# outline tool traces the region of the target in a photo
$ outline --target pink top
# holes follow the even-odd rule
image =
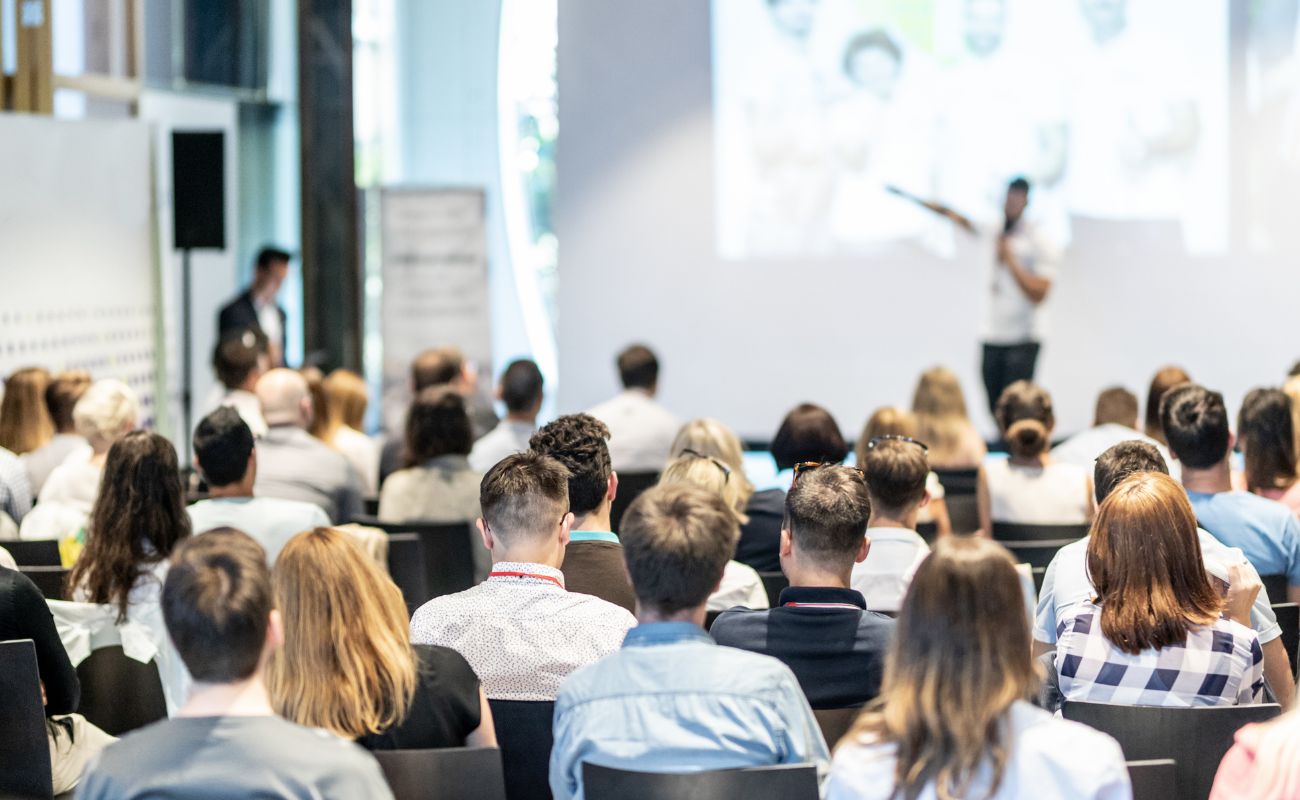
[[[1273,722],[1247,725],[1237,732],[1234,745],[1224,757],[1219,767],[1209,800],[1270,800],[1300,797],[1300,717],[1293,711]]]

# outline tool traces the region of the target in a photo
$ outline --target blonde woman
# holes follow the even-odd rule
[[[860,467],[865,464],[869,444],[873,438],[892,436],[915,439],[928,444],[920,435],[915,415],[904,409],[893,407],[882,407],[874,412],[868,420],[855,446],[855,463]],[[952,527],[945,500],[945,491],[936,474],[932,471],[927,474],[926,487],[930,501],[918,510],[917,524],[934,524],[937,537],[952,534]]]
[[[273,573],[274,599],[283,619],[284,643],[270,661],[268,687],[275,710],[287,719],[306,726],[323,728],[373,750],[418,749],[467,746],[497,746],[491,713],[477,677],[463,657],[448,648],[425,645],[411,646],[407,614],[399,589],[348,536],[331,528],[318,528],[295,536],[279,554]]]
[[[326,399],[325,425],[322,434],[324,441],[346,457],[361,479],[364,495],[374,497],[378,492],[379,448],[376,442],[362,431],[368,400],[367,387],[363,378],[355,372],[340,368],[331,372],[323,381],[323,388]]]
[[[917,416],[918,438],[928,443],[931,466],[937,469],[974,469],[980,465],[987,453],[987,446],[969,418],[963,392],[955,373],[945,367],[934,367],[924,372],[919,379],[913,398],[912,411]]]
[[[18,455],[22,455],[38,449],[46,444],[54,435],[53,424],[46,405],[44,394],[50,378],[48,371],[38,366],[16,370],[4,383],[3,398],[0,402],[0,446]]]
[[[738,472],[716,457],[691,449],[684,449],[681,455],[669,462],[661,474],[658,486],[687,483],[719,494],[742,526],[749,520],[744,513],[744,492],[740,481],[732,482]],[[719,588],[709,597],[706,611],[721,611],[740,606],[752,609],[765,609],[770,606],[760,577],[754,569],[733,559],[728,561]]]
[[[853,800],[986,798],[990,800],[1015,800],[1044,797],[1072,800],[1129,800],[1131,789],[1123,754],[1113,738],[1080,724],[1059,719],[1025,701],[1037,683],[1020,581],[1011,557],[1000,545],[975,537],[944,537],[917,570],[899,616],[893,646],[887,659],[881,695],[867,707],[836,750],[826,790],[827,800]]]

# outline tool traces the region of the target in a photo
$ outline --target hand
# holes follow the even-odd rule
[[[1257,597],[1262,588],[1262,583],[1256,573],[1241,563],[1229,565],[1229,586],[1227,595],[1225,612],[1229,619],[1249,627],[1252,608]]]

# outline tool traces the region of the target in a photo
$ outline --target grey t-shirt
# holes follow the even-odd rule
[[[375,759],[357,745],[320,730],[304,727],[277,717],[181,717],[162,721],[130,734],[106,749],[87,772],[77,792],[77,800],[142,800],[165,797],[180,800],[223,800],[227,798],[299,798],[303,800],[330,800],[334,798],[393,798]]]

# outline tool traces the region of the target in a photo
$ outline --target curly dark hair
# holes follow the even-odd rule
[[[407,418],[405,446],[405,463],[407,467],[417,466],[431,459],[445,455],[469,455],[473,445],[472,425],[468,414],[464,397],[457,391],[449,386],[434,386],[422,390],[411,405]]]
[[[152,566],[169,558],[177,544],[191,535],[191,522],[186,510],[176,451],[166,438],[154,432],[135,431],[114,443],[108,453],[98,494],[90,517],[85,547],[68,577],[68,587],[84,592],[86,602],[111,605],[117,606],[119,623],[126,620],[129,594]]]
[[[530,448],[537,453],[551,456],[563,464],[569,471],[569,509],[578,517],[593,512],[604,499],[612,469],[608,447],[606,441],[610,435],[608,427],[602,422],[587,414],[574,414],[560,417],[538,430],[530,439]]]

